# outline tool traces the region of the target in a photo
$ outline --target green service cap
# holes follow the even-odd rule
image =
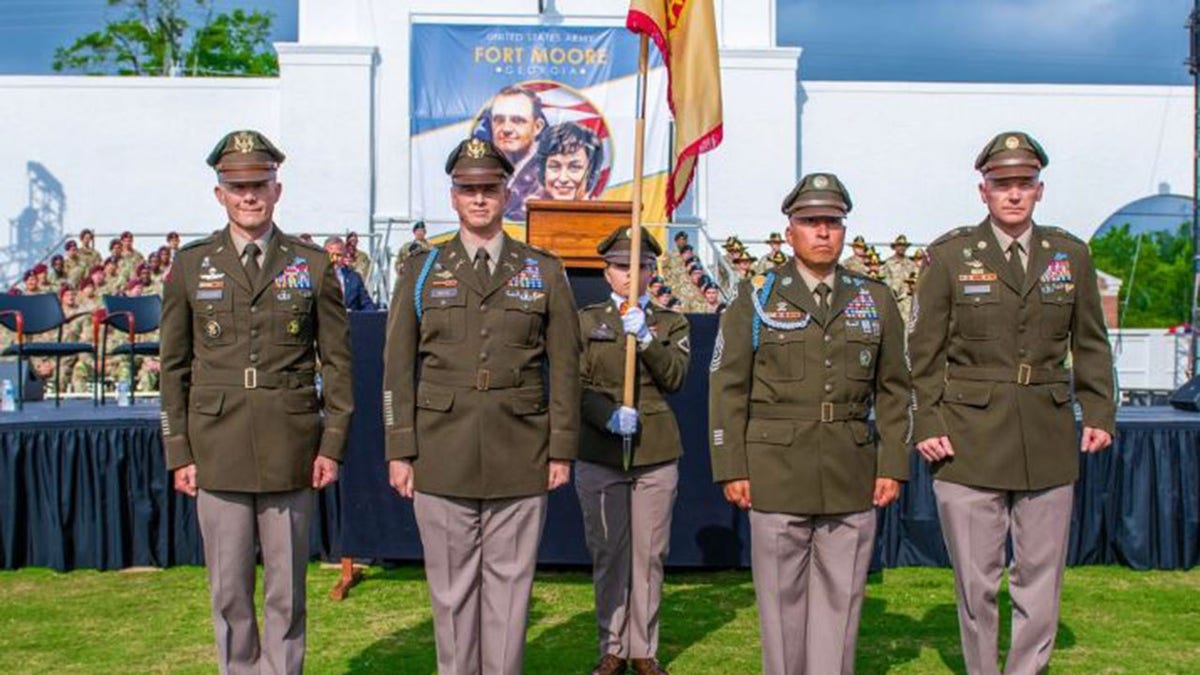
[[[804,176],[784,199],[780,210],[786,215],[796,214],[801,217],[827,217],[844,218],[853,206],[848,191],[836,175],[829,173],[812,173]]]
[[[484,185],[507,181],[514,171],[513,164],[491,143],[482,139],[471,137],[460,142],[447,158],[445,170],[455,184],[470,185]]]
[[[226,134],[217,144],[209,154],[206,163],[216,171],[221,182],[234,183],[260,182],[274,179],[279,166],[287,157],[263,134],[254,130],[238,130]]]
[[[1035,177],[1049,162],[1048,157],[1040,144],[1026,132],[1011,131],[998,134],[982,149],[975,162],[975,168],[988,177],[996,178],[1013,177]]]
[[[598,244],[596,250],[607,262],[624,265],[629,265],[632,246],[632,227],[622,226],[615,229]],[[644,263],[652,263],[663,252],[661,247],[654,237],[644,228],[640,230],[641,244],[640,254]]]

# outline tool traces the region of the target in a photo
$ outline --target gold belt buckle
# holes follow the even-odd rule
[[[478,369],[477,374],[476,389],[480,391],[487,391],[490,387],[490,370],[486,369]]]
[[[257,369],[254,367],[249,367],[244,370],[243,378],[244,380],[243,384],[245,389],[257,389]]]
[[[831,402],[822,402],[821,407],[821,417],[820,421],[824,423],[834,422],[834,404]]]
[[[1031,381],[1032,371],[1032,367],[1028,364],[1023,363],[1019,365],[1017,377],[1017,383],[1023,385],[1029,385]]]

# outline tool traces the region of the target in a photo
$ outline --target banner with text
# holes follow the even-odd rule
[[[412,27],[411,128],[411,168],[413,216],[429,221],[431,234],[458,226],[449,198],[450,180],[443,170],[448,155],[462,139],[472,136],[490,140],[511,160],[516,170],[510,184],[511,196],[505,210],[505,221],[524,225],[527,199],[630,200],[632,195],[638,37],[621,27],[503,26],[417,24]],[[670,115],[666,100],[667,79],[660,55],[652,49],[647,89],[646,142],[643,191],[644,221],[650,223],[666,221],[665,185],[670,169]]]

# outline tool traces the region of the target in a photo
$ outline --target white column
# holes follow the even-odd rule
[[[373,126],[373,99],[376,47],[276,43],[280,64],[280,138],[276,141],[288,157],[280,173],[285,192],[280,207],[280,225],[286,231],[293,233],[355,230],[362,233],[370,231],[374,181]],[[288,191],[288,184],[305,187],[292,193]]]

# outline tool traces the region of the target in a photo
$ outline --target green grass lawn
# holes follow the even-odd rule
[[[0,572],[0,673],[215,672],[206,581],[201,568],[181,567],[162,571],[57,573],[40,569]],[[1200,572],[1138,572],[1112,567],[1069,568],[1053,671],[1060,673],[1200,673]],[[371,569],[345,602],[335,603],[327,598],[338,571],[314,566],[309,575],[310,600],[307,671],[314,673],[435,673],[435,655],[427,589],[420,568]],[[858,657],[859,673],[929,673],[962,672],[950,570],[914,568],[891,570],[872,577],[863,614]],[[675,673],[758,673],[759,653],[753,589],[748,571],[669,573],[663,604],[660,659]],[[527,673],[587,673],[596,656],[590,578],[583,572],[540,573],[534,592],[526,655]],[[1002,596],[1002,611],[1007,617],[1008,597]]]

